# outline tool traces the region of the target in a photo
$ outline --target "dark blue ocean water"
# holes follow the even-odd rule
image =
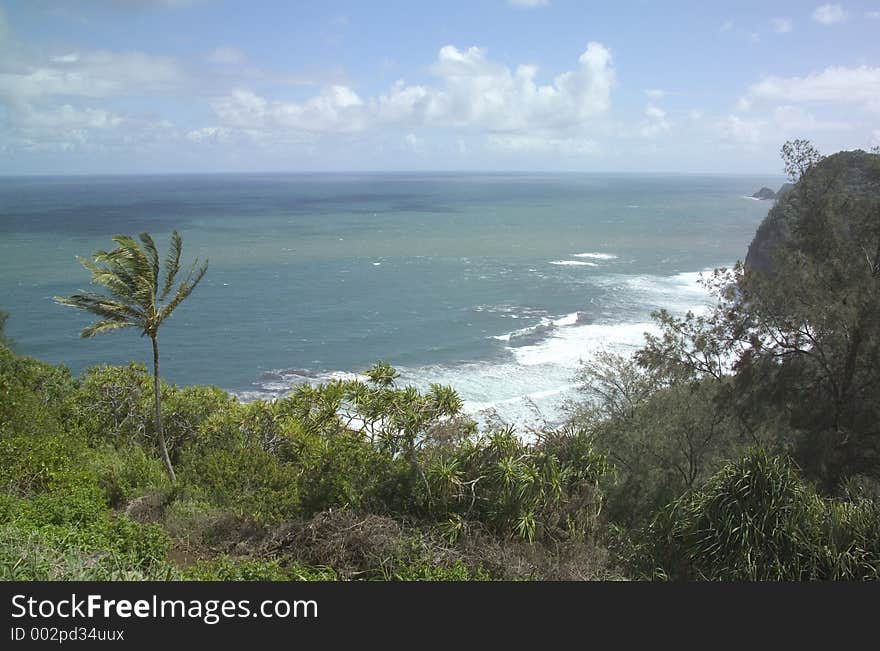
[[[183,233],[185,258],[210,257],[210,271],[199,288],[163,326],[160,335],[163,375],[176,383],[213,383],[248,397],[282,393],[293,384],[362,370],[381,358],[402,368],[406,380],[421,385],[435,380],[456,385],[472,410],[492,406],[511,419],[523,414],[525,395],[550,415],[559,399],[568,395],[578,360],[601,347],[624,349],[638,344],[656,307],[685,310],[704,301],[696,279],[699,271],[740,260],[769,204],[746,198],[759,187],[778,184],[782,179],[714,176],[409,174],[335,175],[243,175],[29,178],[0,178],[0,308],[11,313],[7,329],[19,351],[81,371],[90,365],[149,359],[149,343],[130,330],[83,341],[77,336],[89,317],[53,303],[52,297],[88,287],[88,275],[74,258],[111,245],[112,234],[150,231],[164,247],[173,228]]]

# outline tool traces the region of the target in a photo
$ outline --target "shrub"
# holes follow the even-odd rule
[[[185,579],[199,581],[282,581],[287,579],[278,562],[273,560],[234,559],[224,554],[213,559],[196,563],[184,570]]]
[[[607,458],[593,448],[590,437],[582,430],[545,432],[538,444],[524,443],[511,428],[494,432],[479,440],[468,442],[454,449],[442,451],[426,462],[425,510],[435,519],[444,522],[444,530],[451,541],[457,540],[466,520],[476,520],[501,535],[512,535],[528,541],[590,535],[601,507],[601,495],[597,484],[608,470]]]
[[[157,457],[149,455],[141,446],[131,444],[121,449],[106,447],[93,453],[91,465],[97,476],[98,483],[111,507],[121,507],[140,496],[168,494],[171,490],[171,486],[161,461]]]
[[[107,442],[124,449],[135,443],[156,447],[153,417],[152,378],[144,365],[132,363],[126,366],[97,366],[86,371],[78,388],[69,399],[70,426],[92,443]],[[236,401],[229,394],[216,387],[196,386],[181,388],[162,382],[160,386],[162,401],[163,428],[171,457],[175,461],[184,445],[194,438],[199,427],[211,414],[221,412]]]
[[[4,524],[0,528],[0,581],[117,581],[172,580],[180,577],[171,565],[163,562],[152,562],[148,566],[132,562],[126,554],[108,550],[87,551],[70,544],[61,544],[56,540],[46,540],[40,531],[29,530]]]
[[[682,579],[743,580],[880,579],[880,506],[868,500],[845,502],[821,498],[788,461],[756,448],[741,460],[729,463],[698,490],[681,498],[662,511],[655,520],[642,534],[633,557],[640,563],[643,575]]]
[[[315,434],[303,434],[292,439],[291,445],[296,462],[302,469],[300,484],[303,516],[307,516],[332,508],[350,507],[356,511],[373,511],[388,512],[399,509],[407,510],[406,499],[412,492],[401,488],[406,486],[410,471],[408,464],[371,444],[361,434],[347,431],[329,437]]]
[[[331,568],[305,566],[297,564],[283,566],[279,560],[240,558],[233,558],[227,555],[221,555],[210,560],[198,562],[184,571],[185,580],[210,581],[333,581],[338,580],[336,573]]]
[[[213,504],[232,511],[239,516],[249,518],[261,523],[272,523],[296,516],[299,512],[300,499],[298,490],[299,470],[293,466],[282,462],[274,455],[258,447],[245,444],[223,448],[209,448],[199,453],[189,452],[182,455],[178,474],[193,497],[206,499]]]

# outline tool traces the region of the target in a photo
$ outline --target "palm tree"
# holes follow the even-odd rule
[[[92,274],[91,282],[106,287],[112,295],[108,296],[94,292],[84,292],[67,297],[55,297],[57,303],[82,309],[98,316],[102,319],[82,330],[81,337],[86,338],[124,328],[133,327],[140,329],[143,336],[149,336],[152,342],[154,375],[154,422],[162,458],[171,481],[176,483],[176,477],[169,455],[162,426],[159,377],[158,328],[182,301],[188,297],[207,272],[208,260],[199,267],[196,258],[185,280],[180,283],[172,298],[168,300],[180,268],[182,240],[177,231],[173,231],[160,285],[160,258],[152,237],[147,233],[141,233],[139,237],[142,247],[132,236],[118,235],[111,238],[118,246],[111,251],[96,251],[92,260],[78,257],[79,262]]]

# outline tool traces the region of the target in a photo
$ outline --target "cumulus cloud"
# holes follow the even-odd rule
[[[852,128],[851,124],[839,121],[819,120],[811,113],[800,107],[789,105],[775,107],[773,114],[776,125],[783,133],[800,133],[820,131],[846,130]]]
[[[656,100],[656,99],[660,99],[665,96],[666,92],[661,89],[648,89],[644,91],[648,98]]]
[[[610,106],[610,94],[615,78],[610,51],[601,44],[592,42],[578,59],[578,68],[556,76],[551,84],[540,85],[536,81],[538,67],[531,65],[520,65],[514,70],[488,59],[485,49],[473,47],[461,51],[452,45],[441,48],[431,71],[441,82],[439,86],[408,86],[400,81],[387,93],[377,98],[373,105],[378,119],[438,126],[462,126],[494,131],[555,130],[579,125],[607,111]]]
[[[62,130],[73,129],[106,129],[116,127],[123,123],[123,118],[116,114],[102,109],[88,108],[78,109],[68,104],[55,108],[40,110],[28,105],[20,105],[9,113],[10,120],[15,126],[26,129]]]
[[[716,122],[716,128],[721,138],[728,143],[750,146],[754,146],[760,143],[775,143],[791,137],[800,137],[825,131],[852,131],[856,126],[844,121],[818,119],[813,113],[801,107],[787,104],[777,106],[768,111],[756,116],[729,115]]]
[[[609,109],[611,91],[615,78],[610,51],[599,43],[590,43],[578,60],[578,68],[556,75],[550,84],[537,83],[538,67],[522,64],[514,70],[489,58],[485,49],[474,47],[463,49],[448,45],[441,48],[429,70],[438,83],[409,85],[399,79],[388,91],[364,100],[348,85],[332,85],[322,90],[320,94],[301,102],[270,101],[250,90],[242,89],[213,102],[221,125],[242,129],[288,129],[312,132],[354,132],[373,126],[461,128],[499,134],[506,133],[545,139],[560,145],[567,141],[560,132],[581,129]],[[508,149],[524,148],[530,139],[497,140]]]
[[[185,138],[190,141],[196,143],[222,143],[229,140],[230,130],[222,127],[206,127],[190,131],[186,133]]]
[[[127,97],[142,97],[175,91],[185,86],[185,75],[173,59],[134,52],[36,50],[14,39],[4,16],[0,10],[0,112],[4,122],[4,146],[7,151],[57,152],[105,150],[114,147],[128,148],[170,137],[171,124],[158,118],[120,114],[106,106],[106,100]]]
[[[793,28],[793,24],[791,18],[780,17],[778,18],[774,18],[771,22],[772,27],[774,32],[782,34],[791,32]]]
[[[832,25],[841,23],[847,21],[848,14],[840,4],[824,4],[816,8],[812,14],[812,19],[816,22],[823,25]]]
[[[720,135],[723,140],[736,144],[755,145],[761,140],[762,132],[766,122],[759,120],[753,120],[747,119],[734,115],[729,115],[717,122],[716,126]]]
[[[318,95],[302,103],[270,101],[249,90],[238,90],[214,102],[214,109],[224,126],[242,129],[273,130],[298,130],[312,132],[343,132],[358,131],[366,126],[362,100],[352,89],[341,85],[334,85],[326,88]]]
[[[841,67],[829,67],[821,72],[802,77],[768,77],[750,87],[745,97],[740,99],[740,108],[747,108],[760,101],[783,101],[789,103],[816,102],[857,105],[872,111],[880,111],[880,67],[863,66],[853,68]]]
[[[125,95],[135,95],[170,90],[183,82],[184,75],[173,59],[166,57],[157,57],[136,52],[120,53],[100,51],[82,54],[70,53],[38,61],[11,62],[0,74],[0,98],[21,100],[57,96],[98,98]]]
[[[6,117],[9,127],[4,135],[13,149],[30,152],[72,152],[77,151],[92,152],[116,150],[131,152],[136,149],[174,141],[177,135],[173,125],[169,121],[125,116],[105,109],[86,107],[81,108],[66,104],[55,107],[34,107],[27,103],[7,107]]]
[[[644,111],[646,119],[639,128],[639,132],[642,137],[648,138],[652,138],[669,131],[672,127],[672,123],[667,118],[665,111],[655,105],[649,104]]]

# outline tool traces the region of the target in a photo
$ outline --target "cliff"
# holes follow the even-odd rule
[[[824,159],[812,168],[795,184],[784,184],[776,194],[776,202],[759,226],[749,247],[745,261],[745,269],[772,274],[774,254],[778,246],[788,240],[793,229],[819,206],[839,205],[843,209],[842,218],[846,221],[845,205],[847,196],[867,196],[880,200],[880,179],[877,175],[879,156],[859,150],[836,153]]]

